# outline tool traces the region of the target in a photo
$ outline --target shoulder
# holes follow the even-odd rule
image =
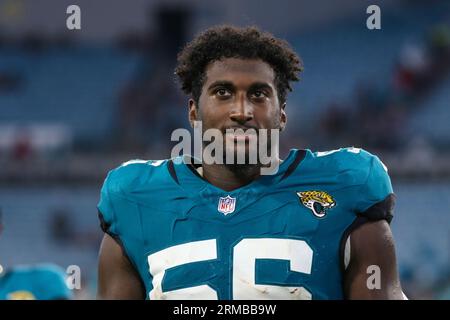
[[[373,161],[380,161],[377,156],[361,148],[351,147],[344,147],[338,149],[327,151],[321,151],[313,152],[312,155],[317,161],[323,161],[337,169],[353,168],[358,169],[367,169],[371,167]]]
[[[312,152],[311,154],[317,166],[333,174],[344,175],[348,182],[354,185],[361,185],[366,183],[373,171],[380,171],[387,173],[387,168],[377,156],[361,148],[350,147],[347,147],[329,151]]]
[[[46,283],[47,281],[64,280],[66,275],[65,271],[60,267],[56,265],[49,263],[41,263],[43,264],[29,265],[18,265],[11,268],[8,272],[16,277],[21,278],[25,278],[34,283]]]
[[[169,184],[170,176],[167,166],[168,160],[132,160],[124,163],[109,172],[105,180],[101,189],[99,202],[97,206],[98,210],[101,228],[106,232],[112,235],[117,235],[123,232],[123,228],[131,228],[139,223],[139,217],[132,213],[137,212],[135,204],[142,204],[149,205],[155,199],[160,199],[161,194],[170,188],[164,187]]]
[[[66,275],[65,270],[59,266],[54,264],[48,263],[38,264],[31,268],[32,272],[38,275],[40,275],[44,277],[50,277],[54,278],[55,277],[64,279]]]
[[[109,193],[129,193],[143,185],[147,185],[153,181],[159,179],[157,178],[166,172],[165,168],[168,160],[143,160],[137,159],[128,161],[115,168],[108,173],[103,187],[106,188]]]
[[[32,273],[35,279],[36,290],[40,290],[40,295],[42,299],[72,299],[72,293],[68,286],[66,282],[69,276],[64,269],[57,265],[50,263],[42,263],[44,264],[39,264],[32,267],[33,269]]]
[[[378,157],[365,150],[357,148],[352,147],[323,152],[319,152],[311,153],[313,160],[314,175],[321,181],[326,180],[333,188],[338,189],[345,190],[345,197],[351,204],[352,211],[362,214],[373,220],[385,219],[389,221],[392,219],[393,209],[395,202],[395,198],[387,167],[383,163]]]

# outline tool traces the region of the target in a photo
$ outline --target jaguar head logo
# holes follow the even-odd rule
[[[322,191],[313,190],[311,191],[307,191],[297,192],[301,202],[304,206],[311,210],[315,216],[320,218],[324,217],[329,209],[335,207],[336,203],[332,196],[326,192]]]

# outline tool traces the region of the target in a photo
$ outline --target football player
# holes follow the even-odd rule
[[[4,269],[0,265],[0,300],[65,300],[72,299],[72,292],[67,286],[65,281],[66,275],[60,267],[49,263],[44,264],[16,266]],[[2,217],[0,212],[0,237],[3,229]]]
[[[98,299],[404,299],[397,270],[394,242],[389,224],[392,218],[395,198],[387,170],[378,157],[358,148],[343,148],[327,152],[313,152],[308,149],[292,149],[284,160],[276,159],[279,168],[272,174],[261,175],[264,165],[260,159],[255,163],[195,163],[189,155],[155,161],[130,161],[111,171],[105,180],[98,206],[102,229],[105,233],[100,250],[99,267]],[[179,55],[176,71],[183,89],[189,96],[189,119],[192,125],[201,121],[203,131],[217,129],[224,133],[225,153],[244,148],[247,160],[252,139],[260,139],[258,135],[243,133],[225,134],[229,129],[283,130],[287,122],[286,104],[290,83],[297,80],[302,67],[300,59],[287,43],[253,27],[243,28],[220,26],[206,30],[186,46]]]

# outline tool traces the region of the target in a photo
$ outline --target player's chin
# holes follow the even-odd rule
[[[257,146],[252,145],[247,142],[236,142],[238,143],[227,144],[225,151],[225,164],[240,165],[253,165],[258,163],[258,150]]]

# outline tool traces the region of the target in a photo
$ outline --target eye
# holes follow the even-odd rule
[[[222,98],[227,97],[231,95],[230,91],[224,88],[219,88],[215,90],[214,94],[217,95],[217,96]]]
[[[252,95],[255,98],[259,99],[267,97],[266,93],[264,91],[260,90],[257,90],[253,92]]]

